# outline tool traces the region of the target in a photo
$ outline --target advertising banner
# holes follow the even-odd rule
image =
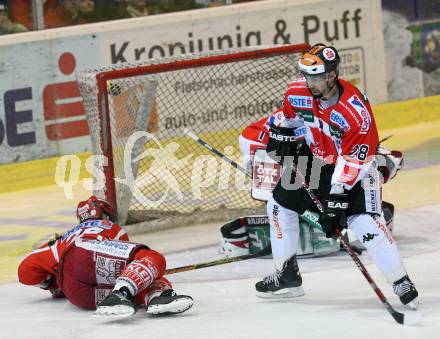
[[[202,10],[198,10],[118,21],[0,37],[0,163],[17,162],[91,150],[89,134],[83,105],[75,80],[75,73],[88,68],[124,62],[134,62],[180,54],[258,45],[290,44],[307,42],[311,44],[321,42],[336,46],[341,52],[341,76],[366,91],[373,105],[387,100],[380,1],[331,0],[299,1],[285,1],[273,0]]]
[[[77,70],[91,67],[99,63],[99,56],[96,45],[96,37],[89,35],[79,35],[71,37],[19,43],[0,46],[0,72],[1,76],[0,89],[0,163],[18,162],[64,154],[83,152],[90,149],[90,143],[89,132],[84,109],[75,78],[75,74]]]

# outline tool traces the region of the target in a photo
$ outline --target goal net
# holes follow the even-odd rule
[[[119,223],[124,224],[139,222],[170,216],[192,217],[203,216],[209,219],[234,217],[247,212],[262,210],[262,203],[251,199],[249,191],[249,178],[187,136],[184,131],[189,130],[237,162],[242,164],[238,144],[238,137],[245,126],[271,113],[282,105],[283,94],[288,84],[297,76],[296,61],[302,51],[307,50],[308,44],[247,48],[183,55],[159,59],[151,59],[142,63],[130,64],[126,63],[96,68],[79,73],[77,77],[89,124],[95,163],[95,194],[114,204],[117,209]]]

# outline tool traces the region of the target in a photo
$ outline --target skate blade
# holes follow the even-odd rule
[[[421,313],[417,311],[413,312],[406,312],[404,315],[404,325],[410,325],[415,326],[413,325],[418,325],[422,322],[423,318],[423,317],[422,313]]]
[[[418,308],[420,303],[419,302],[418,298],[416,298],[410,302],[409,303],[405,305],[405,307],[411,310],[416,311]]]
[[[274,292],[268,291],[270,292],[258,292],[257,290],[257,296],[261,298],[268,299],[278,299],[291,298],[300,297],[306,295],[303,289],[300,285],[299,287],[282,289]]]
[[[130,306],[124,305],[117,305],[115,306],[102,306],[98,307],[94,314],[95,317],[127,317],[132,315],[136,313],[136,309]]]
[[[148,306],[146,312],[151,315],[168,315],[182,313],[189,309],[193,306],[193,299],[189,298],[179,298],[167,304],[162,304],[152,305]]]

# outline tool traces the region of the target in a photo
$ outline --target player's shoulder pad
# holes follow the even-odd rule
[[[305,110],[309,111],[313,109],[313,98],[312,94],[307,86],[304,78],[299,78],[301,79],[296,80],[291,83],[287,89],[286,93],[284,95],[284,100],[288,102],[296,110]]]
[[[343,92],[342,97],[346,99],[354,95],[358,96],[359,98],[364,104],[369,105],[369,100],[366,94],[361,92],[356,86],[352,84],[347,81],[340,79],[339,80],[339,81],[343,88]]]
[[[271,114],[268,118],[266,124],[267,125],[270,127],[271,126],[281,126],[282,122],[285,118],[282,109],[279,109]]]
[[[119,225],[115,224],[111,221],[110,220],[98,219],[93,219],[82,222],[81,224],[78,225],[85,228],[90,227],[99,227],[107,229],[110,229],[114,227],[120,227]]]
[[[306,82],[304,78],[300,78],[295,80],[289,84],[287,89],[290,90],[307,90],[308,92],[308,87]]]

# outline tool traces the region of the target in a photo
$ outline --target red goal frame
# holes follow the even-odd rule
[[[116,193],[116,188],[114,178],[115,174],[114,169],[111,127],[110,123],[109,102],[107,88],[107,81],[117,79],[142,75],[145,74],[150,74],[214,65],[246,60],[258,59],[273,56],[286,54],[299,53],[305,51],[310,48],[310,44],[305,43],[301,44],[297,44],[278,46],[249,51],[220,55],[208,56],[187,60],[179,60],[157,64],[134,66],[128,68],[118,69],[100,72],[96,74],[96,78],[98,90],[98,107],[100,126],[100,146],[107,163],[103,170],[106,179],[104,191],[106,200],[113,205],[116,211],[118,207]]]

